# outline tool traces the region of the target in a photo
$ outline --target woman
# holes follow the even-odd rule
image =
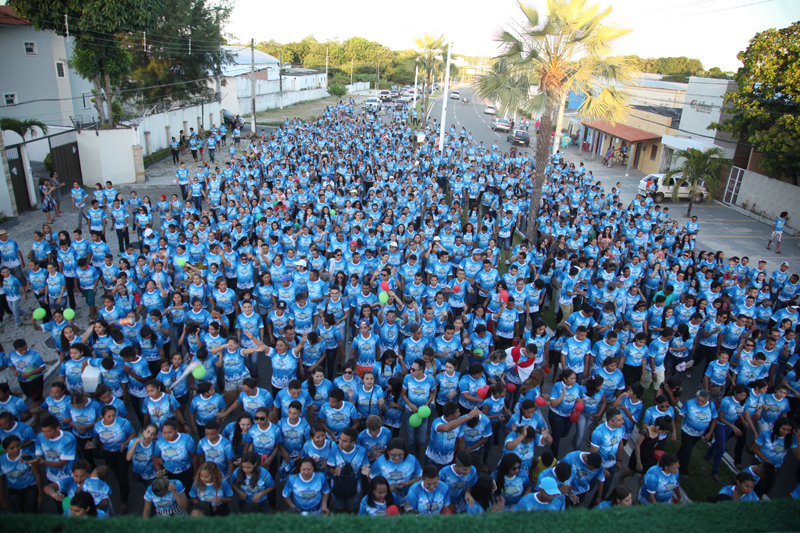
[[[356,391],[352,400],[356,407],[363,430],[367,418],[374,414],[382,417],[386,407],[383,390],[375,384],[375,376],[371,370],[364,372],[361,385]]]
[[[487,474],[481,474],[469,492],[465,494],[465,499],[467,506],[467,514],[472,515],[503,511],[505,506],[505,498],[501,495],[495,497],[496,487],[495,481]]]
[[[733,501],[741,502],[744,501],[759,501],[759,497],[753,490],[755,486],[755,482],[753,476],[747,472],[739,472],[735,479],[735,484],[726,486],[721,489],[718,494],[730,496]]]
[[[386,515],[387,508],[394,505],[394,496],[390,489],[389,482],[382,476],[376,476],[370,482],[367,495],[362,498],[358,515],[381,516]]]
[[[597,509],[606,509],[615,506],[630,506],[633,502],[633,496],[629,489],[621,485],[619,485],[612,490],[607,499],[603,501],[594,508]]]
[[[151,423],[145,426],[141,435],[129,442],[126,457],[127,461],[131,462],[133,467],[134,480],[146,486],[151,485],[157,474],[153,461],[153,455],[154,445],[157,438],[159,429],[157,425]]]
[[[38,467],[38,461],[34,459],[27,461],[21,457],[21,439],[16,435],[12,434],[3,439],[2,444],[6,453],[0,456],[0,507],[7,511],[27,513],[36,513],[38,509],[38,503],[43,501],[42,479]],[[8,500],[3,496],[6,483],[8,487]]]
[[[104,406],[101,411],[101,420],[94,425],[94,438],[91,446],[95,448],[98,444],[102,445],[105,464],[115,473],[120,489],[120,514],[125,514],[127,510],[127,502],[129,493],[128,472],[129,465],[126,452],[129,442],[137,434],[127,419],[117,417],[117,409],[113,406]]]
[[[504,498],[504,510],[509,511],[513,509],[522,497],[528,494],[531,490],[532,484],[528,476],[520,473],[521,461],[518,455],[514,453],[510,453],[502,457],[497,469],[492,475],[496,485],[495,495]]]
[[[422,478],[422,468],[414,455],[409,454],[404,439],[394,438],[388,442],[385,453],[374,462],[371,468],[370,477],[382,476],[390,482],[390,489],[396,499],[396,504],[400,507],[404,506],[408,488]]]
[[[95,517],[102,518],[107,517],[107,512],[97,509],[92,495],[87,492],[79,491],[73,495],[69,508],[63,512],[63,516],[81,518],[90,517]]]
[[[56,212],[57,206],[55,199],[55,193],[56,187],[51,184],[48,178],[40,178],[38,187],[42,197],[42,210],[46,215],[48,225],[53,223],[53,216],[51,213]]]
[[[654,423],[650,425],[645,425],[639,430],[633,454],[631,455],[628,464],[628,468],[621,474],[620,485],[628,477],[638,474],[645,474],[657,461],[655,455],[655,451],[661,437],[673,431],[674,425],[670,416],[664,416],[656,419]]]
[[[681,421],[681,445],[677,455],[680,462],[680,474],[688,480],[689,474],[689,463],[694,446],[701,438],[708,443],[712,438],[717,421],[717,409],[710,401],[710,395],[707,391],[699,390],[694,399],[690,399],[681,406],[679,417]]]
[[[763,462],[772,464],[778,470],[783,464],[786,455],[790,449],[799,460],[800,458],[800,447],[798,447],[798,431],[792,421],[783,416],[776,421],[772,430],[766,430],[759,434],[753,446],[753,453]],[[764,494],[769,494],[778,476],[773,476],[765,480]]]
[[[196,448],[194,440],[187,434],[178,432],[179,424],[176,419],[169,419],[162,425],[162,434],[156,443],[153,453],[153,461],[157,471],[166,470],[170,479],[181,481],[184,487],[191,486],[194,478],[194,471],[197,460],[195,452]]]
[[[194,479],[194,482],[189,494],[194,504],[200,501],[210,503],[212,507],[212,516],[227,516],[231,513],[228,505],[233,499],[233,491],[229,483],[223,476],[217,464],[209,461],[207,461],[200,466]]]
[[[656,503],[672,503],[672,498],[680,499],[679,479],[678,475],[679,469],[679,460],[674,454],[668,453],[664,453],[658,463],[650,468],[645,475],[644,483],[639,491],[638,498],[640,505],[648,505]]]
[[[732,395],[723,398],[718,411],[717,424],[715,428],[714,441],[704,456],[705,461],[712,461],[712,480],[719,482],[719,468],[722,457],[725,452],[728,439],[734,434],[738,436],[742,435],[741,427],[745,425],[743,413],[745,403],[749,394],[747,386],[743,384],[739,384],[734,387]],[[720,355],[726,355],[723,351]]]
[[[289,476],[283,488],[282,495],[286,503],[290,509],[296,509],[302,512],[317,514],[328,512],[327,506],[330,493],[329,484],[324,474],[318,471],[315,461],[309,457],[303,457],[298,462],[294,473]]]
[[[581,447],[587,428],[601,419],[607,405],[605,395],[602,389],[603,379],[602,377],[595,375],[581,387],[580,400],[584,405],[584,409],[580,412],[580,416],[576,424],[576,430],[573,440],[574,449],[577,450]]]
[[[551,451],[556,458],[559,457],[559,450],[560,440],[568,435],[572,425],[571,415],[575,407],[575,403],[581,397],[581,387],[576,382],[577,377],[574,371],[570,369],[564,369],[558,382],[552,387],[550,398],[550,409],[548,413],[548,418],[552,434],[553,441],[551,445]]]
[[[167,477],[166,470],[161,470],[156,476],[151,486],[147,488],[144,497],[143,519],[149,519],[151,515],[151,510],[154,506],[157,516],[173,516],[182,517],[187,516],[186,510],[188,506],[188,502],[183,484],[178,480],[171,480]]]
[[[144,417],[142,425],[145,426],[152,422],[160,426],[174,417],[178,420],[183,428],[187,429],[186,422],[182,414],[179,409],[179,403],[172,395],[166,392],[166,388],[163,383],[155,379],[147,380],[145,387],[148,396],[144,400],[141,407]]]
[[[234,454],[235,459],[243,456],[245,446],[244,437],[249,431],[254,424],[253,417],[249,412],[241,412],[236,421],[230,423],[223,429],[223,436],[230,441]]]
[[[239,506],[240,510],[246,503],[255,503],[263,513],[267,514],[269,510],[268,494],[274,490],[275,484],[273,479],[268,470],[260,466],[256,454],[252,452],[247,452],[242,455],[240,466],[231,474],[231,486],[239,498]]]

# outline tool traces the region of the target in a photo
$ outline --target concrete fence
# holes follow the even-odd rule
[[[286,91],[284,86],[284,91],[281,96],[279,81],[256,80],[256,112],[285,107],[307,101],[318,100],[329,96],[325,88],[320,88],[296,91]],[[243,77],[237,78],[236,94],[238,98],[238,106],[242,115],[249,115],[252,107],[251,100],[251,81]],[[347,85],[348,93],[353,93],[370,89],[370,84],[366,82],[361,82]]]
[[[145,156],[162,149],[167,148],[172,137],[180,140],[180,131],[184,129],[188,136],[191,127],[197,132],[202,124],[207,131],[213,125],[220,126],[222,118],[220,102],[210,102],[210,103],[175,109],[165,112],[147,115],[137,129],[138,144],[142,146]]]
[[[790,219],[785,231],[795,235],[800,234],[800,187],[747,170],[745,170],[739,188],[737,197],[730,207],[746,215],[770,225],[784,211],[789,213]]]

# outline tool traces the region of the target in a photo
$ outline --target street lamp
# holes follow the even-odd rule
[[[443,100],[443,105],[440,128],[439,143],[439,150],[444,152],[444,141],[446,118],[447,105],[449,98],[449,71],[450,67],[452,42],[447,44],[447,57],[445,73]]]

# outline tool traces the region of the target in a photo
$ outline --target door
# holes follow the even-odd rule
[[[11,180],[18,212],[21,213],[31,209],[30,197],[19,146],[6,147],[6,152],[10,173],[11,171]]]
[[[60,182],[67,184],[67,190],[72,188],[72,182],[77,181],[81,187],[83,185],[77,141],[59,146],[52,147],[50,152],[53,169],[57,174]]]
[[[635,153],[634,152],[633,168],[638,168],[640,155],[641,155],[642,148],[642,144],[641,142],[636,144]]]

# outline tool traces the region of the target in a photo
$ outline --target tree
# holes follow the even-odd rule
[[[135,101],[150,108],[155,103],[161,102],[168,106],[172,102],[189,100],[196,97],[213,98],[215,91],[208,87],[208,78],[221,73],[222,66],[231,61],[231,54],[220,46],[224,40],[223,29],[229,18],[232,10],[232,2],[226,0],[210,5],[210,0],[164,0],[163,12],[169,15],[160,17],[152,29],[155,36],[148,39],[148,50],[142,49],[140,36],[135,34],[126,35],[124,43],[130,47],[132,62],[131,77],[124,79],[123,89],[141,89],[124,93],[128,102]],[[188,39],[192,40],[191,51]]]
[[[424,109],[428,110],[429,93],[429,89],[443,62],[442,56],[446,52],[444,35],[437,37],[426,34],[423,38],[418,38],[414,40],[416,49],[407,56],[407,60],[413,65],[418,65],[420,71],[423,75],[422,104]],[[423,113],[423,124],[427,121],[427,115]]]
[[[709,194],[706,199],[709,204],[715,196],[719,185],[718,173],[721,168],[727,168],[731,163],[729,159],[724,158],[725,151],[717,146],[705,151],[693,148],[677,150],[673,153],[672,160],[673,165],[681,161],[680,166],[670,169],[665,176],[666,180],[674,177],[673,201],[678,201],[680,186],[689,186],[689,202],[686,217],[691,217],[691,212],[696,199],[703,195],[702,181],[708,188]]]
[[[479,94],[497,103],[498,108],[506,119],[510,112],[515,121],[517,112],[521,109],[528,98],[530,87],[529,77],[520,73],[516,73],[510,68],[507,60],[501,59],[493,63],[489,76],[481,76],[478,80]]]
[[[621,121],[629,111],[628,96],[624,88],[633,83],[633,74],[629,61],[621,57],[606,57],[613,40],[631,31],[603,23],[611,12],[611,7],[598,13],[598,6],[589,4],[588,0],[550,0],[547,4],[547,12],[542,14],[520,3],[524,18],[521,28],[503,32],[499,38],[503,51],[495,60],[505,62],[507,66],[487,75],[527,76],[531,86],[538,88],[538,94],[525,100],[519,109],[529,115],[541,115],[536,147],[536,178],[532,192],[529,214],[528,236],[532,243],[536,241],[536,222],[540,205],[544,173],[551,147],[554,151],[560,142],[563,113],[567,94],[572,91],[585,97],[577,113],[581,118],[607,121],[613,123]],[[482,94],[482,89],[502,84],[500,79],[494,85],[479,77],[476,83],[477,93],[485,97],[502,94],[491,91]],[[552,116],[558,109],[555,138],[551,144]]]
[[[74,39],[73,55],[72,60],[76,70],[81,76],[92,81],[95,88],[95,104],[101,125],[105,125],[108,120],[113,127],[113,116],[107,119],[103,103],[110,112],[113,96],[112,85],[121,81],[131,68],[131,56],[121,48],[118,33],[141,32],[152,29],[159,17],[164,16],[162,0],[117,0],[110,2],[102,0],[9,0],[8,4],[22,17],[30,19],[37,30],[51,30],[62,36],[66,34],[65,16],[74,21],[68,30]]]
[[[327,87],[327,92],[332,96],[341,97],[348,93],[348,88],[344,85],[335,83]]]
[[[725,102],[730,107],[725,110],[733,116],[719,123],[711,124],[709,128],[728,132],[739,141],[751,144],[756,151],[763,153],[760,166],[770,177],[790,179],[796,186],[800,184],[800,90],[800,22],[796,22],[787,28],[766,30],[755,35],[746,49],[736,56],[743,64],[734,77],[738,87],[737,91],[726,93]]]

